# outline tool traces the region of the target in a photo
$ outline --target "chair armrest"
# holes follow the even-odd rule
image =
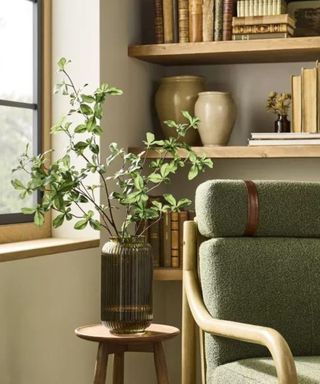
[[[198,326],[204,331],[219,336],[238,340],[255,344],[263,345],[268,348],[273,358],[278,378],[279,384],[298,384],[296,369],[291,351],[286,341],[279,332],[271,328],[223,320],[215,319],[208,312],[203,302],[197,276],[194,270],[185,270],[183,272],[183,280],[185,293],[187,297],[188,303],[194,319]]]

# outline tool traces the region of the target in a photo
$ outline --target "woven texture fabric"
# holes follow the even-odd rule
[[[259,222],[255,236],[276,237],[320,237],[320,206],[319,202],[320,190],[320,183],[310,182],[268,181],[255,181],[259,202]],[[203,183],[197,188],[195,202],[199,231],[204,237],[234,237],[243,236],[247,224],[248,208],[248,201],[247,190],[243,180],[212,180]]]
[[[220,238],[208,240],[201,244],[199,254],[199,268],[204,302],[211,315],[215,318],[271,327],[279,331],[286,339],[294,355],[298,356],[315,355],[320,355],[320,239],[278,238]],[[209,377],[213,375],[214,369],[219,365],[241,359],[270,356],[266,348],[255,345],[218,337],[207,334],[205,338],[206,356]]]
[[[216,369],[212,377],[208,378],[207,383],[210,384],[248,384],[252,383],[267,384],[278,384],[278,381],[276,377],[276,372],[272,359],[263,358],[261,359],[251,359],[243,360],[223,365]],[[312,356],[310,357],[299,357],[295,358],[295,362],[298,375],[298,384],[320,384],[320,356]]]

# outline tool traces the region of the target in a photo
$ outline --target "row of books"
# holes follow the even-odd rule
[[[237,3],[237,17],[252,16],[277,15],[283,14],[287,12],[287,4],[285,0],[239,0]]]
[[[251,133],[251,138],[249,141],[249,146],[275,146],[279,145],[283,146],[300,145],[320,145],[320,133]]]
[[[315,133],[320,131],[320,65],[318,61],[314,68],[301,68],[301,75],[293,75],[291,81],[292,105],[292,131],[297,133],[304,132]]]
[[[170,43],[178,43],[209,41],[231,40],[232,34],[232,18],[236,12],[236,4],[235,0],[154,0],[155,4],[154,8],[155,16],[154,20],[155,40],[155,44]]]
[[[192,220],[194,217],[194,212],[185,210],[186,211],[174,212],[168,212],[164,213],[162,218],[151,225],[146,233],[147,241],[152,245],[153,263],[155,268],[161,267],[172,268],[182,268],[183,244],[183,223],[187,220]]]
[[[283,14],[279,15],[261,16],[239,17],[233,17],[232,22],[232,40],[246,40],[278,38],[287,38],[293,36],[296,24],[296,20],[291,17],[287,14]]]

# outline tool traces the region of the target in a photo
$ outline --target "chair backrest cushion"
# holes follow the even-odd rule
[[[292,237],[320,237],[320,183],[314,182],[268,181],[255,181],[259,204],[259,217],[257,230],[255,236]],[[244,180],[211,180],[202,184],[197,188],[195,201],[199,230],[204,237],[234,237],[243,236],[246,228],[248,215],[248,194]]]
[[[199,270],[204,302],[213,317],[275,328],[285,337],[294,355],[320,355],[320,240],[308,238],[243,238],[218,238],[207,240],[201,244],[199,252]],[[262,347],[213,336],[206,334],[206,353],[208,373],[218,365],[241,359],[269,356],[268,350]]]

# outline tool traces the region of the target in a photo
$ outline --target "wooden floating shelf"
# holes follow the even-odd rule
[[[288,146],[245,146],[224,146],[202,147],[191,147],[198,154],[205,154],[208,158],[223,159],[242,158],[246,159],[255,158],[320,158],[320,145],[296,146]],[[149,150],[147,153],[147,158],[154,159],[161,157],[160,152],[156,150]],[[138,154],[145,149],[133,147],[128,150],[133,153]],[[186,157],[186,152],[180,149],[179,153],[182,159]],[[169,154],[168,158],[171,157]]]
[[[154,274],[153,279],[159,281],[159,280],[164,281],[177,281],[182,280],[182,270],[178,268],[157,268],[155,269],[154,270]]]
[[[128,47],[128,56],[148,62],[166,65],[197,64],[224,64],[247,63],[282,62],[288,62],[311,61],[320,59],[320,35],[313,37],[304,37],[273,39],[268,39],[240,41],[228,41],[208,42],[169,44],[139,45],[133,45]]]

